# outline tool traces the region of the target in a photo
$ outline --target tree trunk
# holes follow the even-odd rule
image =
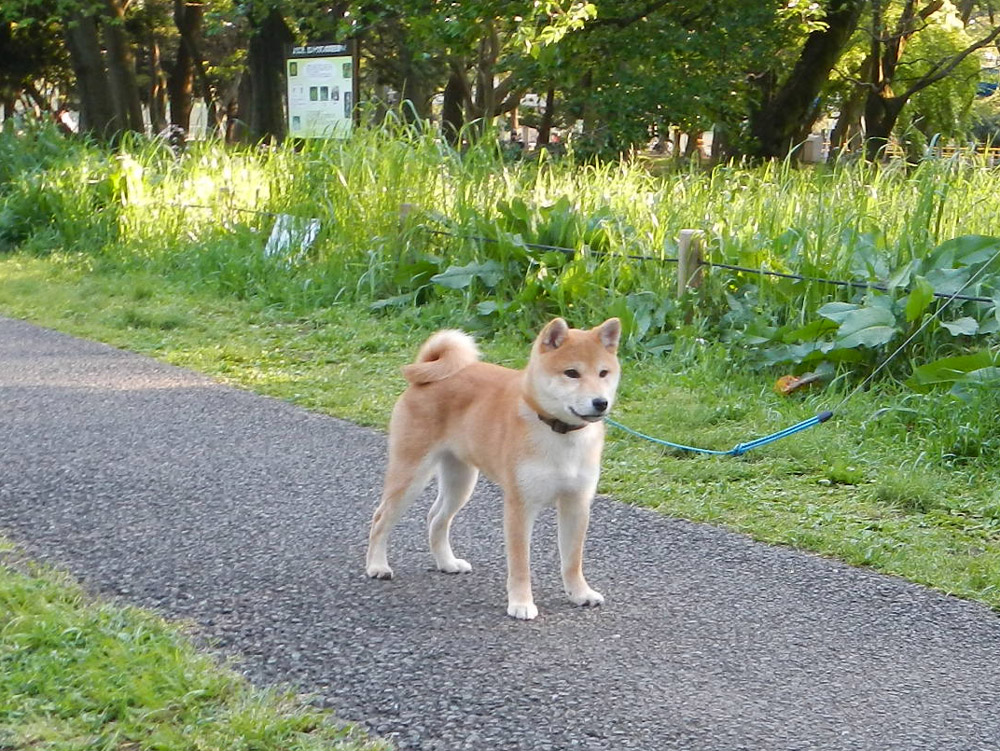
[[[228,109],[226,140],[229,143],[249,142],[249,129],[245,117],[252,94],[248,76],[245,71],[240,75],[235,98],[231,100]]]
[[[593,70],[589,68],[584,72],[580,82],[580,87],[582,94],[582,103],[580,109],[580,119],[582,123],[582,135],[584,140],[590,141],[592,145],[596,145],[597,135],[596,131],[597,119],[596,109],[594,105],[593,82]]]
[[[131,43],[124,26],[124,8],[120,0],[106,0],[107,22],[103,24],[102,28],[108,56],[107,67],[112,96],[116,109],[116,126],[119,131],[129,130],[140,133],[146,132],[136,74],[136,67]]]
[[[858,147],[861,134],[861,117],[863,113],[866,99],[866,91],[857,85],[846,100],[842,103],[839,116],[831,134],[831,142],[830,146],[831,154],[853,150]]]
[[[402,100],[410,104],[403,106],[403,117],[408,122],[418,122],[426,119],[429,115],[430,96],[428,92],[427,83],[413,68],[409,66],[402,88]]]
[[[873,92],[868,96],[865,108],[866,140],[865,145],[865,155],[867,160],[874,161],[884,156],[893,129],[908,98],[886,96],[884,92]]]
[[[756,156],[768,158],[783,158],[795,144],[803,140],[808,135],[817,114],[816,100],[857,25],[864,2],[860,0],[830,0],[826,16],[826,27],[810,34],[789,77],[765,103],[762,107],[751,115],[751,131],[757,143]]]
[[[551,138],[551,133],[555,110],[555,87],[550,84],[547,89],[545,107],[539,125],[537,139],[536,143],[539,147],[549,145]]]
[[[427,80],[416,63],[409,39],[403,30],[399,28],[397,35],[399,73],[402,77],[401,93],[403,102],[402,113],[404,120],[411,123],[425,120],[430,116],[431,88]]]
[[[149,113],[152,132],[155,134],[163,132],[167,126],[167,99],[166,82],[162,66],[162,60],[158,42],[154,39],[149,40],[150,50],[150,58],[149,73],[150,79],[149,102]]]
[[[29,100],[34,103],[34,107],[36,116],[40,116],[43,114],[52,114],[51,102],[41,93],[33,83],[28,81],[23,89],[26,96],[26,101]]]
[[[186,134],[190,127],[190,118],[193,105],[193,98],[195,74],[195,63],[192,40],[200,30],[203,14],[203,5],[190,3],[185,0],[174,0],[173,18],[180,37],[176,58],[168,80],[168,89],[170,104],[170,123]]]
[[[711,153],[711,159],[714,164],[722,164],[729,158],[730,150],[730,139],[726,127],[720,124],[716,124],[713,128],[713,135]]]
[[[452,69],[443,95],[442,114],[442,131],[447,141],[452,145],[456,145],[464,125],[464,101],[465,83],[461,77],[461,72],[456,69]]]
[[[67,17],[64,26],[72,66],[75,76],[80,108],[79,131],[88,132],[100,139],[109,139],[114,132],[115,111],[101,49],[97,24],[93,16],[77,11]]]
[[[494,85],[495,69],[500,50],[499,36],[493,23],[489,22],[480,41],[475,70],[474,118],[482,120],[480,124],[480,129],[486,125],[486,120],[492,119],[496,103],[495,89]]]
[[[273,7],[259,24],[255,24],[249,41],[246,77],[247,86],[242,88],[240,112],[246,126],[248,138],[253,142],[269,138],[280,142],[286,135],[284,104],[285,86],[284,49],[294,38],[278,9]]]

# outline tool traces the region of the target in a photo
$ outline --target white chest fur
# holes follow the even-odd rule
[[[581,430],[563,434],[556,433],[540,421],[529,430],[526,445],[517,465],[516,473],[519,489],[525,501],[533,505],[551,505],[561,496],[592,496],[595,491],[599,475],[600,446],[603,440],[603,425],[591,425]]]

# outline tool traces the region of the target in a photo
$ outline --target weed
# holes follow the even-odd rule
[[[127,307],[120,312],[120,325],[127,328],[143,328],[168,331],[184,326],[188,324],[188,315],[175,311],[150,311],[133,307]]]
[[[865,474],[862,468],[853,465],[848,463],[843,460],[836,460],[830,465],[826,471],[824,479],[829,483],[844,485],[859,485],[865,482]]]
[[[879,502],[906,512],[915,513],[926,513],[944,504],[943,491],[940,483],[926,473],[913,472],[908,470],[889,469],[883,471],[876,481],[874,489],[875,498]]]

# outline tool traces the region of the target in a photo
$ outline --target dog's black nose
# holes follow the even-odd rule
[[[597,413],[603,413],[607,409],[608,405],[608,400],[603,398],[593,398],[592,403],[593,407]]]

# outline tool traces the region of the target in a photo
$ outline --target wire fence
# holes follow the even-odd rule
[[[811,276],[709,261],[696,254],[690,263],[696,268],[721,269],[741,273],[849,288],[874,290],[884,292],[892,291],[888,285],[870,281],[842,280]],[[682,258],[639,254],[617,253],[587,249],[587,256],[599,258],[611,257],[637,261],[682,264]],[[428,234],[449,237],[454,239],[492,244],[502,244],[510,240],[477,235],[463,234],[422,226],[422,230]],[[561,253],[570,257],[575,257],[583,253],[582,249],[531,242],[521,240],[519,244],[527,249]],[[933,291],[933,298],[992,304],[993,298]],[[234,211],[278,218],[284,215],[275,212],[235,207],[227,207]],[[173,207],[214,210],[218,207],[198,204],[170,203]],[[682,230],[682,232],[698,233],[698,230]],[[911,291],[904,288],[904,292]]]
[[[885,292],[891,291],[888,285],[870,281],[842,280],[796,274],[710,261],[697,257],[694,262],[695,266],[713,269],[720,269],[749,274],[858,289],[868,289]],[[587,250],[587,254],[592,257],[611,257],[648,262],[654,262],[678,264],[681,258],[644,255],[611,253],[604,251]],[[500,239],[474,235],[462,235],[442,230],[426,229],[427,233],[465,240],[497,244],[510,241]],[[527,248],[549,252],[559,252],[574,258],[583,251],[572,248],[522,241],[520,244]],[[995,300],[987,297],[964,295],[954,295],[943,292],[932,292],[935,298],[992,304]]]

